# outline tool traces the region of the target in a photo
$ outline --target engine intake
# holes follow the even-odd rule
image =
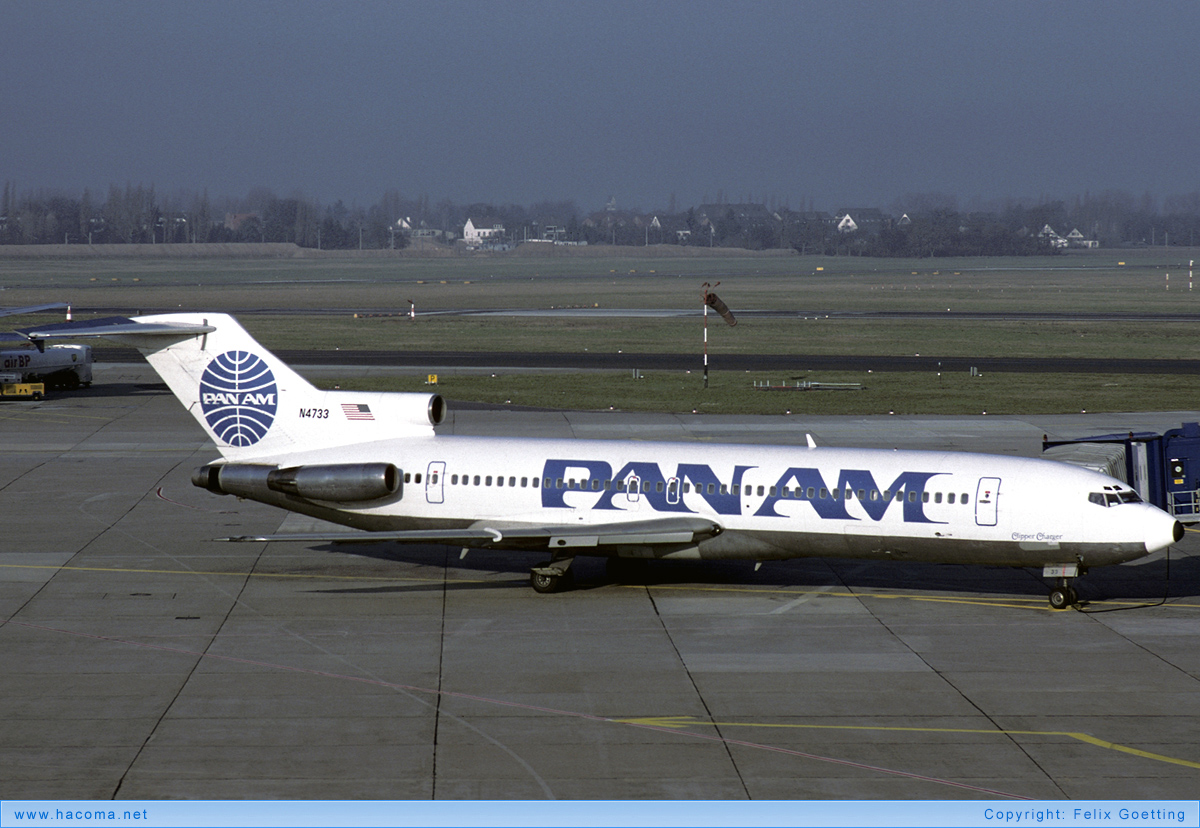
[[[444,399],[441,395],[435,394],[430,396],[427,411],[430,423],[435,426],[440,424],[444,421],[447,410],[447,406]]]

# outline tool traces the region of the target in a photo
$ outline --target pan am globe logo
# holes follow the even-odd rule
[[[245,351],[227,351],[210,362],[200,380],[201,409],[207,423],[220,440],[233,447],[251,446],[261,440],[270,428],[276,416],[278,395],[275,379],[267,364],[258,356]]]

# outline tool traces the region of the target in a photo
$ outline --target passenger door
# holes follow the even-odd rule
[[[978,526],[996,526],[998,517],[998,498],[1001,479],[992,477],[986,477],[979,480],[975,498],[976,510],[976,520]]]
[[[433,504],[440,504],[444,502],[444,491],[445,461],[434,461],[429,463],[426,476],[425,489],[427,502]]]

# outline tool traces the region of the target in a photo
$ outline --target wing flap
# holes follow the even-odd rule
[[[508,525],[480,522],[469,528],[445,530],[359,531],[235,536],[217,540],[236,542],[321,542],[366,543],[385,541],[401,543],[433,543],[480,548],[541,549],[597,548],[607,546],[670,546],[692,543],[720,534],[724,528],[710,519],[695,517],[663,518],[663,519],[592,525]]]
[[[461,529],[457,530],[417,530],[372,532],[360,531],[280,534],[234,536],[214,539],[225,542],[324,542],[347,543],[374,543],[384,541],[400,543],[435,543],[451,545],[483,546],[501,539],[501,533],[483,530]]]

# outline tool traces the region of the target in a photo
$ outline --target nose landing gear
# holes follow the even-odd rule
[[[1057,586],[1050,592],[1049,599],[1050,606],[1054,609],[1065,609],[1078,603],[1078,594],[1072,585],[1072,581],[1087,572],[1077,563],[1070,564],[1048,564],[1043,567],[1043,578],[1057,578]]]
[[[1054,609],[1064,609],[1077,603],[1078,601],[1078,595],[1075,589],[1069,585],[1067,578],[1062,578],[1059,585],[1050,593],[1049,598],[1050,606]]]

